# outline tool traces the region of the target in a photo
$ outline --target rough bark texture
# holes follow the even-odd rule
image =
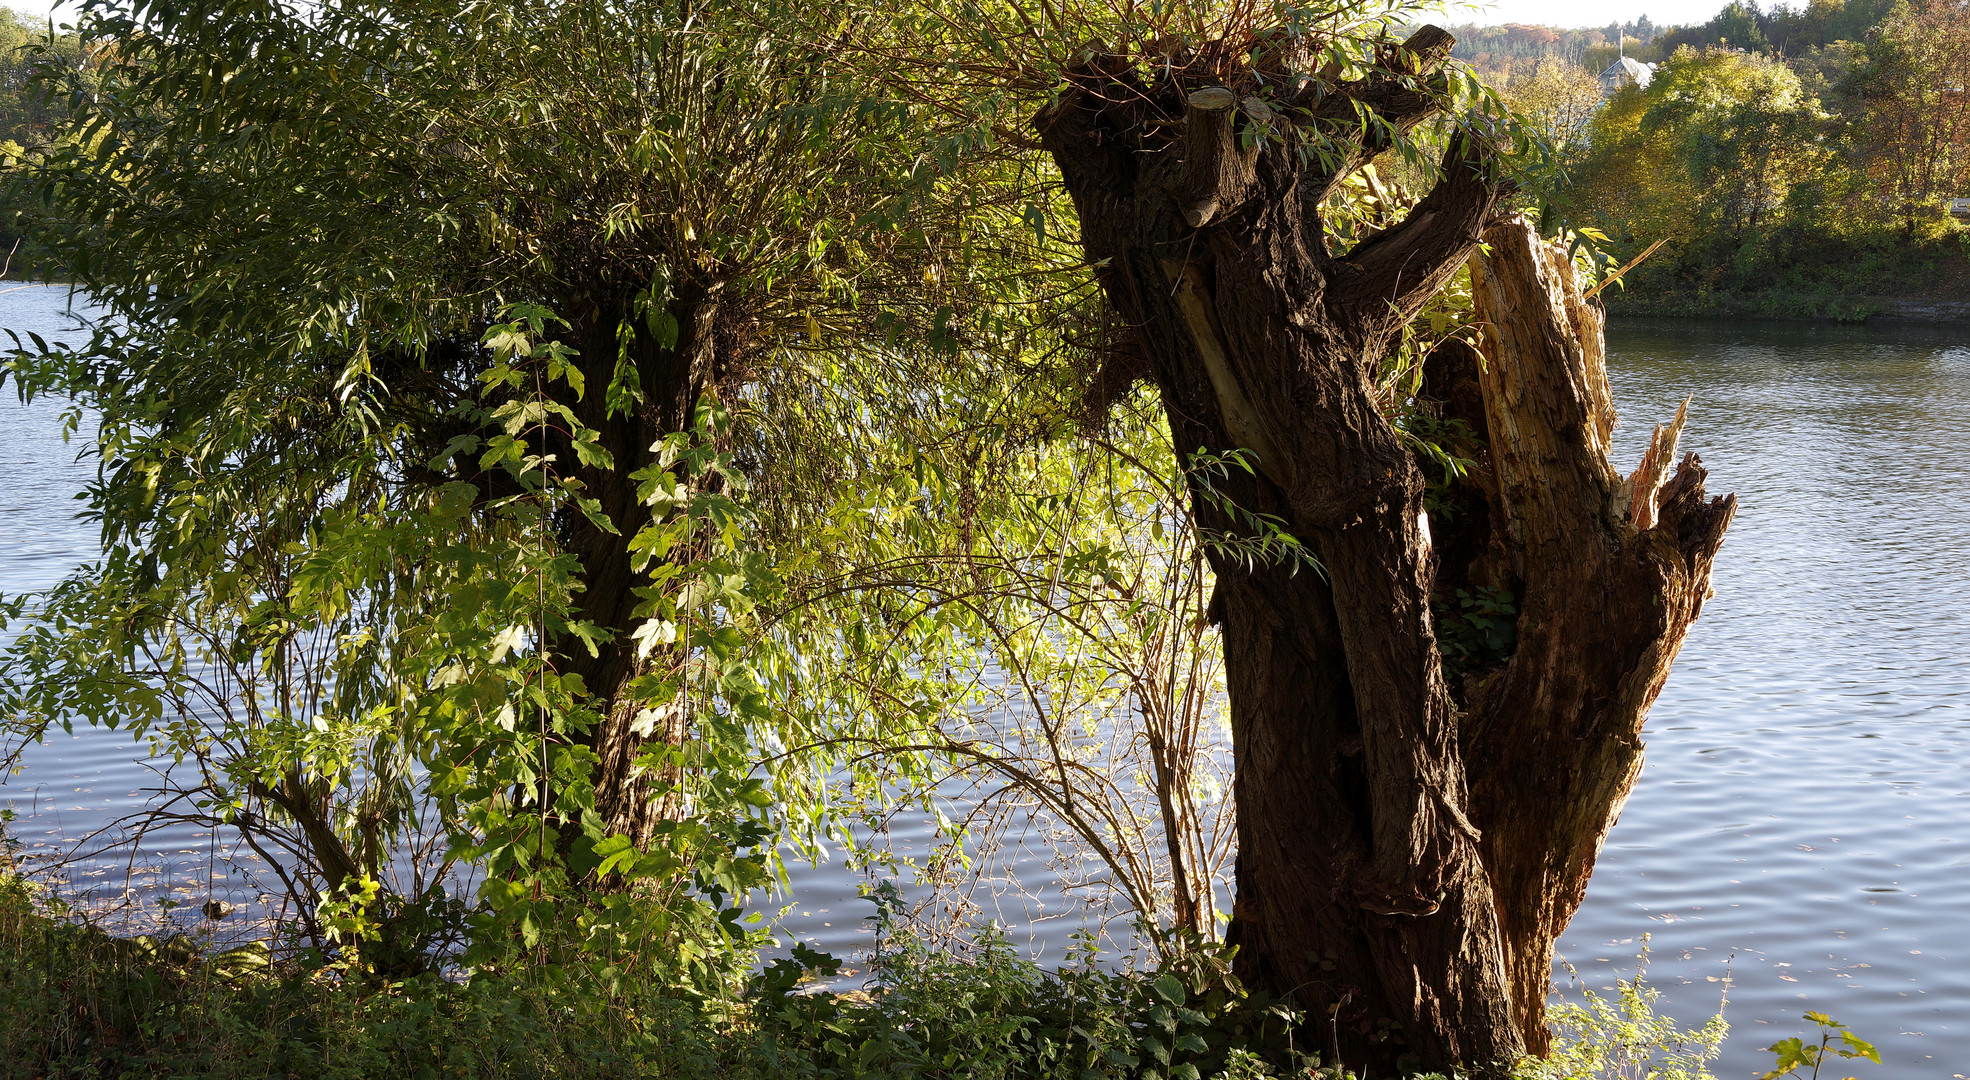
[[[1400,1067],[1489,1066],[1544,1047],[1543,1008],[1551,941],[1576,905],[1600,839],[1634,776],[1640,720],[1699,604],[1730,504],[1705,503],[1693,460],[1659,493],[1660,523],[1642,532],[1615,511],[1622,487],[1606,460],[1607,393],[1600,365],[1599,317],[1522,222],[1496,223],[1503,185],[1481,140],[1453,138],[1438,185],[1398,224],[1333,255],[1320,204],[1335,185],[1440,106],[1441,83],[1430,81],[1452,39],[1429,27],[1382,50],[1375,73],[1355,83],[1253,65],[1285,64],[1275,52],[1214,47],[1169,61],[1148,82],[1120,58],[1096,54],[1070,72],[1066,93],[1035,122],[1077,205],[1086,253],[1160,389],[1177,451],[1247,452],[1257,467],[1194,474],[1198,522],[1226,542],[1213,549],[1233,723],[1240,848],[1231,934],[1247,981],[1297,998],[1346,1064],[1385,1075]],[[1480,275],[1493,328],[1488,365],[1464,357],[1466,424],[1491,442],[1483,482],[1454,493],[1471,511],[1429,530],[1424,477],[1386,413],[1379,368],[1401,329],[1463,263],[1488,225],[1505,249]],[[1461,699],[1446,684],[1434,634],[1440,549],[1461,559],[1446,580],[1512,588],[1523,598],[1522,645],[1500,669],[1475,675]],[[1311,550],[1319,569],[1250,558],[1251,514],[1272,515]],[[1300,152],[1316,134],[1327,137],[1326,155]]]

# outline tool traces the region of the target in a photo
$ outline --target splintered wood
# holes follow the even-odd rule
[[[1563,247],[1545,243],[1525,219],[1512,217],[1483,232],[1488,251],[1473,261],[1473,295],[1483,327],[1482,405],[1463,404],[1465,422],[1488,438],[1492,482],[1478,484],[1487,513],[1466,513],[1465,520],[1489,519],[1487,541],[1442,542],[1442,550],[1481,553],[1438,566],[1438,592],[1467,583],[1498,589],[1518,602],[1517,644],[1503,666],[1469,675],[1462,723],[1472,818],[1483,833],[1481,856],[1491,877],[1521,1031],[1534,1052],[1549,1045],[1542,1018],[1554,943],[1579,905],[1603,840],[1640,771],[1644,720],[1710,590],[1711,564],[1735,510],[1735,498],[1704,495],[1705,471],[1695,454],[1676,456],[1689,402],[1656,431],[1638,469],[1623,479],[1609,461],[1614,414],[1606,376],[1602,312],[1585,296]]]
[[[1655,427],[1650,445],[1636,470],[1625,484],[1628,495],[1625,517],[1628,523],[1638,531],[1651,529],[1656,525],[1659,494],[1670,475],[1669,464],[1673,459],[1693,395],[1684,399],[1672,423]]]

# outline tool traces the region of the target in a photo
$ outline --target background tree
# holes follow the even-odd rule
[[[1538,199],[1614,238],[1614,251],[1625,260],[1664,240],[1663,250],[1628,275],[1610,302],[1636,312],[1775,315],[1859,319],[1905,298],[1952,299],[1970,272],[1961,226],[1944,215],[1939,201],[1949,181],[1957,103],[1944,59],[1955,31],[1936,23],[1918,48],[1903,52],[1896,43],[1921,12],[1867,0],[1829,0],[1804,8],[1751,9],[1773,46],[1765,53],[1718,46],[1719,36],[1698,25],[1666,32],[1656,44],[1676,46],[1647,89],[1612,94],[1568,164],[1565,180],[1539,183]]]
[[[1769,57],[1727,50],[1682,48],[1663,65],[1647,88],[1628,88],[1614,94],[1590,122],[1584,148],[1571,160],[1568,181],[1548,196],[1579,220],[1602,230],[1633,256],[1660,239],[1666,246],[1629,281],[1645,289],[1669,278],[1697,288],[1735,287],[1771,275],[1772,252],[1793,241],[1828,203],[1841,199],[1839,126],[1814,100],[1804,95],[1797,75]]]
[[[1825,113],[1803,98],[1797,76],[1782,64],[1754,54],[1718,50],[1674,57],[1644,94],[1650,105],[1638,122],[1641,129],[1676,141],[1666,158],[1688,170],[1688,180],[1697,196],[1698,228],[1741,234],[1765,224],[1784,203],[1792,185],[1819,173],[1827,164]]]
[[[1530,76],[1516,79],[1505,88],[1505,99],[1531,125],[1562,158],[1571,158],[1587,146],[1589,123],[1601,106],[1603,97],[1598,78],[1583,66],[1565,63],[1554,58],[1540,60]]]
[[[1882,186],[1906,237],[1913,237],[1923,216],[1937,218],[1935,200],[1970,191],[1970,23],[1970,7],[1951,0],[1925,0],[1921,4],[1896,3],[1867,44],[1865,63],[1850,74],[1845,90],[1863,104],[1856,137],[1868,168]]]
[[[1615,41],[1605,29],[1574,29],[1508,24],[1501,26],[1460,25],[1449,28],[1458,40],[1452,55],[1496,87],[1531,74],[1542,60],[1553,59],[1587,68],[1592,73],[1599,73],[1616,54]],[[1653,32],[1653,27],[1630,26],[1626,32],[1636,40],[1631,44],[1640,50]],[[1595,63],[1603,52],[1608,59]]]

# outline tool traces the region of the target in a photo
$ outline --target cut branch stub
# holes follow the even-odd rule
[[[1399,48],[1383,55],[1382,60],[1385,67],[1411,75],[1420,75],[1434,70],[1450,56],[1456,43],[1455,37],[1447,31],[1434,25],[1425,25],[1403,42]]]
[[[1240,147],[1235,123],[1239,98],[1226,87],[1211,87],[1193,92],[1186,100],[1183,144],[1185,157],[1178,189],[1172,193],[1190,227],[1201,227],[1243,200],[1253,183],[1258,147]]]

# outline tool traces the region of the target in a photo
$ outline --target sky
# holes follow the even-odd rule
[[[1509,23],[1544,25],[1559,28],[1601,28],[1616,22],[1629,23],[1646,14],[1653,24],[1662,26],[1699,24],[1709,21],[1728,0],[1628,0],[1581,2],[1577,0],[1497,0],[1491,3],[1448,6],[1444,9],[1445,19],[1453,24],[1499,25]]]
[[[53,13],[57,22],[63,21],[64,14],[72,15],[77,9],[75,4],[62,5],[59,0],[0,0],[1,4],[38,19]]]
[[[1645,14],[1659,26],[1705,23],[1723,7],[1726,0],[1587,0],[1495,0],[1491,3],[1448,5],[1444,10],[1445,21],[1454,24],[1498,25],[1508,23],[1538,24],[1562,28],[1599,28],[1618,22],[1630,23]],[[63,13],[74,13],[75,4],[62,5],[56,0],[0,0],[13,8],[39,17],[53,9],[59,22]]]

